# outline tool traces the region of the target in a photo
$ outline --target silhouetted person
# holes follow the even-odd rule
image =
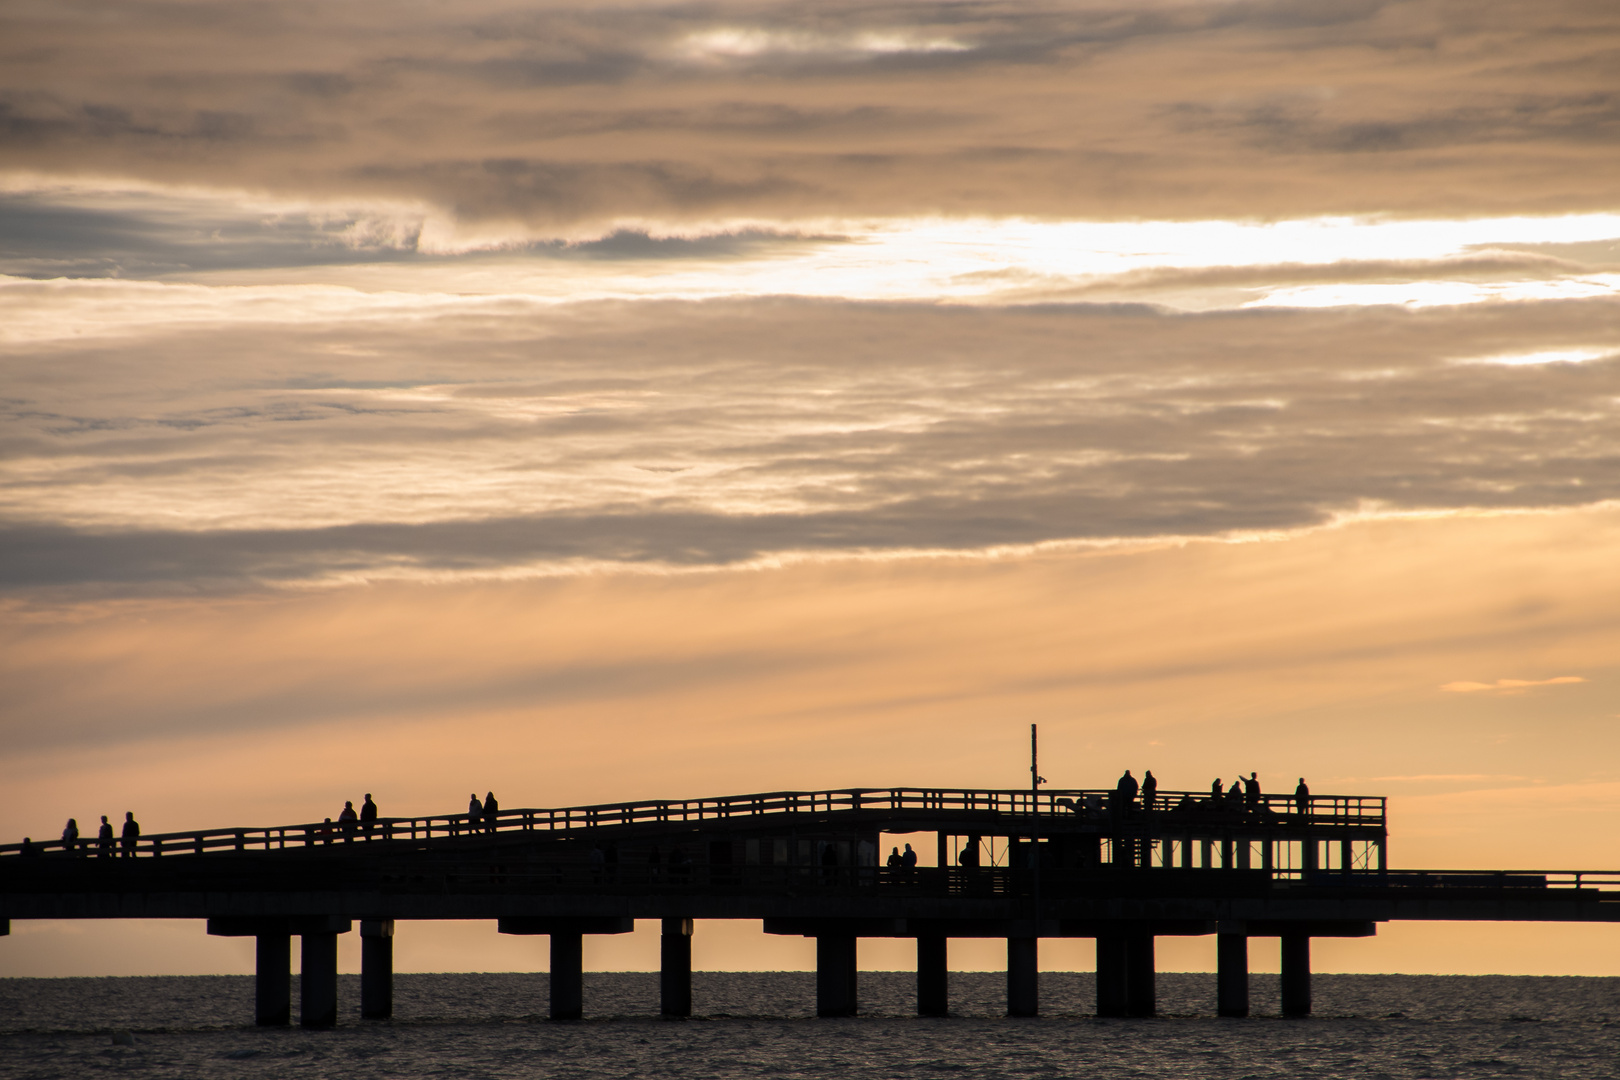
[[[1259,809],[1262,803],[1262,790],[1257,778],[1257,772],[1251,772],[1249,778],[1244,781],[1244,799],[1247,809],[1254,811]]]
[[[333,835],[334,831],[332,818],[326,817],[322,826],[318,827],[318,839],[326,845],[330,845],[333,840]]]
[[[136,849],[140,835],[140,826],[135,820],[132,812],[126,812],[126,817],[122,827],[121,841],[122,851],[122,857],[133,858],[136,853]]]
[[[980,849],[982,838],[977,835],[971,835],[966,846],[958,854],[958,865],[964,868],[973,869],[979,868],[981,864]]]
[[[823,848],[821,860],[824,881],[831,883],[836,880],[839,862],[837,847],[835,842],[826,842]]]
[[[484,823],[487,832],[493,834],[496,830],[498,822],[499,805],[492,791],[487,793],[482,809]]]
[[[1294,793],[1294,800],[1296,813],[1303,817],[1308,815],[1310,807],[1310,790],[1303,777],[1301,777]]]
[[[1244,806],[1244,793],[1243,782],[1241,777],[1231,784],[1227,791],[1226,798],[1226,804],[1228,809],[1241,813]]]
[[[1158,785],[1156,779],[1151,770],[1146,770],[1140,789],[1142,809],[1152,811]]]
[[[1134,806],[1139,787],[1138,783],[1127,768],[1117,784],[1116,790],[1121,806],[1128,809]]]
[[[886,867],[891,873],[898,872],[903,869],[904,863],[897,846],[891,848],[891,853],[886,862]]]
[[[345,805],[338,818],[346,842],[352,842],[355,835],[358,819],[358,815],[351,801],[345,801]]]
[[[909,843],[907,843],[902,858],[902,862],[904,867],[908,872],[914,870],[917,864],[918,856]]]
[[[69,818],[62,834],[62,842],[64,850],[69,853],[78,853],[79,830],[75,819]]]
[[[468,830],[469,836],[481,830],[481,824],[483,809],[483,805],[474,792],[470,797],[468,809]]]
[[[1224,789],[1222,780],[1218,777],[1212,782],[1211,789],[1211,801],[1219,806],[1223,798]]]
[[[359,814],[364,835],[369,839],[372,835],[378,815],[378,809],[373,800],[371,793],[366,793]]]
[[[42,853],[39,847],[32,842],[31,837],[25,837],[19,855],[25,858],[36,858],[40,857]]]
[[[98,857],[103,858],[110,858],[114,855],[115,841],[114,831],[107,815],[101,815],[101,822],[98,833]]]

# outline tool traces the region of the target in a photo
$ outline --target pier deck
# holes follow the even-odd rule
[[[695,919],[763,919],[765,932],[811,936],[818,940],[818,1013],[841,1016],[855,1010],[855,941],[861,937],[910,937],[918,940],[920,1012],[943,1010],[946,943],[952,937],[1007,938],[1010,1013],[1034,1014],[1040,937],[1097,939],[1099,1014],[1151,1015],[1155,936],[1218,934],[1222,1014],[1247,1014],[1247,939],[1282,938],[1284,1012],[1309,1012],[1309,940],[1321,936],[1369,936],[1390,920],[1620,921],[1620,873],[1584,871],[1468,871],[1391,869],[1384,798],[1361,796],[1266,797],[1257,803],[1211,799],[1207,793],[1159,792],[1151,805],[1110,792],[894,788],[831,790],[503,811],[492,821],[453,815],[382,819],[348,829],[324,823],[156,834],[105,853],[93,841],[42,843],[32,859],[17,845],[0,845],[0,932],[15,918],[206,918],[211,933],[258,938],[260,1023],[286,1023],[290,937],[303,940],[306,1026],[336,1022],[335,938],[359,921],[364,942],[363,1016],[388,1015],[395,923],[416,919],[495,919],[503,932],[551,936],[553,1016],[579,1016],[580,941],[583,934],[628,932],[637,918],[663,921],[665,1012],[689,1012],[690,938]],[[934,866],[889,867],[887,851],[905,842],[932,848]]]

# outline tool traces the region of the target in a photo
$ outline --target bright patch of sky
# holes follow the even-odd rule
[[[170,189],[108,190],[60,185],[30,189],[25,178],[0,183],[0,225],[14,218],[13,241],[0,256],[0,282],[85,277],[300,289],[338,286],[361,292],[496,298],[546,303],[614,299],[701,299],[765,296],[991,304],[1073,300],[1136,301],[1182,310],[1396,306],[1415,308],[1501,302],[1591,299],[1620,293],[1620,275],[1604,262],[1573,261],[1558,252],[1620,240],[1620,213],[1435,220],[1329,217],[1271,222],[1225,221],[1052,222],[1020,219],[734,220],[673,228],[667,223],[629,220],[607,236],[553,237],[517,225],[459,223],[423,205],[377,204],[361,207],[284,203],[237,194]],[[28,316],[47,314],[34,289],[32,299],[9,325],[12,336],[64,333]],[[303,292],[288,303],[344,304],[340,294]],[[52,246],[49,259],[27,250],[30,235]],[[90,321],[120,321],[115,310]]]

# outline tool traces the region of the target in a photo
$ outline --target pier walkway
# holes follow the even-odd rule
[[[386,1018],[392,1007],[392,936],[409,919],[495,919],[502,933],[550,936],[552,1017],[582,1016],[582,936],[629,932],[637,919],[661,920],[663,1012],[674,1017],[690,1014],[690,942],[696,920],[762,919],[765,932],[816,938],[818,1015],[849,1015],[858,1008],[856,942],[860,937],[905,937],[917,940],[919,1014],[946,1014],[949,938],[1006,939],[1009,1015],[1038,1013],[1038,942],[1055,936],[1096,939],[1098,1014],[1146,1017],[1154,1012],[1154,941],[1159,936],[1215,934],[1218,942],[1218,1012],[1247,1015],[1249,938],[1280,939],[1284,1015],[1310,1013],[1310,939],[1369,936],[1390,919],[1620,922],[1620,872],[1394,870],[1389,864],[1385,798],[1361,796],[1268,796],[1250,805],[1201,793],[1159,791],[1150,806],[1112,791],[885,788],[792,792],[502,811],[491,821],[460,814],[384,819],[351,827],[323,823],[162,833],[104,853],[94,841],[39,843],[32,858],[17,845],[0,845],[0,934],[16,919],[198,918],[215,934],[257,938],[257,1021],[266,1025],[290,1021],[290,938],[301,938],[301,1024],[317,1027],[337,1022],[336,936],[361,926],[363,1018]],[[933,865],[889,867],[888,852],[909,842]]]

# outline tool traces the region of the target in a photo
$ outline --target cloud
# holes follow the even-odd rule
[[[1586,682],[1586,678],[1575,676],[1561,676],[1542,680],[1500,679],[1490,683],[1467,681],[1461,681],[1444,684],[1440,688],[1443,692],[1460,693],[1475,693],[1482,692],[1515,694],[1534,687],[1582,683]]]
[[[1610,208],[1617,106],[1610,76],[1616,16],[1599,4],[1486,2],[1447,8],[1424,2],[1119,3],[982,5],[717,3],[695,6],[460,4],[453,10],[363,2],[210,12],[148,0],[130,0],[110,22],[52,5],[13,6],[6,14],[0,145],[10,167],[63,176],[116,176],[274,192],[284,197],[393,199],[426,203],[470,226],[509,221],[540,230],[588,231],[651,212],[677,224],[721,213],[780,219],[974,213],[1069,218],[1183,218],[1378,212],[1480,214]]]
[[[498,576],[613,564],[653,569],[752,564],[779,558],[980,551],[1048,543],[1223,537],[1313,528],[1352,516],[1555,509],[1620,500],[1613,403],[1620,399],[1620,360],[1525,366],[1455,364],[1454,357],[1586,341],[1614,330],[1615,299],[1454,309],[1168,313],[1141,306],[1073,305],[974,308],[780,299],[544,305],[513,298],[181,286],[98,281],[13,285],[37,304],[31,318],[86,333],[14,342],[0,450],[5,585],[17,589],[99,582],[134,588],[223,587],[396,576]]]

